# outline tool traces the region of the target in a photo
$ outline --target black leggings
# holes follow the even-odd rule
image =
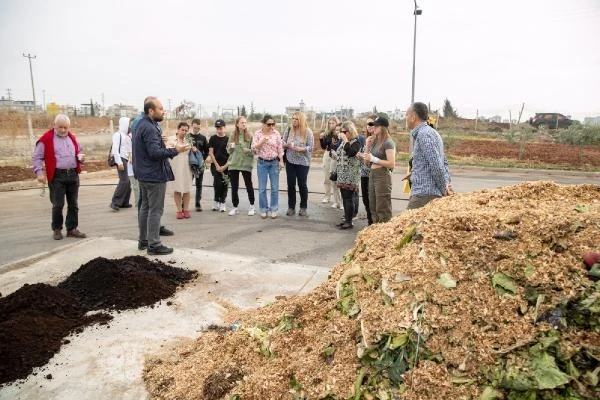
[[[370,225],[373,223],[371,211],[369,205],[369,192],[368,188],[369,184],[369,178],[368,176],[366,177],[361,177],[361,189],[362,201],[366,211],[367,215],[368,224]]]
[[[354,195],[355,191],[346,189],[340,188],[340,191],[344,208],[344,212],[345,222],[352,223],[353,218],[354,214]]]
[[[229,170],[229,175],[230,179],[231,187],[232,202],[234,207],[238,207],[239,203],[238,189],[239,187],[239,173],[241,172],[249,199],[250,205],[254,205],[255,198],[254,195],[254,190],[251,177],[251,171]]]

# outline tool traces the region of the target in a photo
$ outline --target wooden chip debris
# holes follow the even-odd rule
[[[209,331],[163,355],[148,358],[143,375],[152,399],[264,400],[269,399],[454,399],[537,398],[519,397],[518,382],[524,391],[552,391],[556,399],[576,391],[572,398],[598,398],[598,373],[600,365],[600,285],[589,276],[581,257],[588,252],[600,250],[600,185],[563,186],[548,182],[536,182],[442,198],[421,209],[404,212],[388,223],[370,226],[359,233],[354,246],[332,270],[329,279],[307,295],[279,299],[267,306],[251,311],[230,310],[226,317],[229,330]],[[563,360],[574,366],[565,370]]]

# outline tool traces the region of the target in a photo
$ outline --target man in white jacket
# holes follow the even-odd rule
[[[113,211],[119,211],[120,208],[128,208],[132,207],[130,200],[132,190],[128,173],[128,165],[132,151],[132,141],[128,134],[130,118],[122,116],[119,120],[119,129],[112,135],[112,151],[116,164],[119,180],[117,187],[115,189],[110,206]]]

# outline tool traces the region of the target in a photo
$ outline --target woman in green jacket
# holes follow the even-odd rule
[[[250,205],[248,211],[249,216],[255,215],[254,201],[255,200],[251,174],[254,155],[250,147],[252,142],[252,135],[247,128],[247,121],[245,117],[241,116],[235,120],[235,129],[227,148],[229,153],[228,167],[231,186],[233,208],[229,213],[230,216],[237,215],[239,202],[238,190],[239,186],[239,174],[241,172],[245,185]]]

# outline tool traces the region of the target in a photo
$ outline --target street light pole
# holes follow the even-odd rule
[[[32,69],[32,65],[31,60],[33,59],[37,59],[35,55],[32,56],[29,52],[27,55],[23,52],[23,57],[28,58],[29,62],[30,73],[32,89],[33,96],[34,110],[35,113],[36,109],[36,103],[35,92],[33,74]]]
[[[415,17],[414,26],[413,49],[413,56],[412,77],[412,81],[411,102],[411,106],[414,102],[415,82],[415,73],[416,45],[417,23],[417,16],[422,14],[422,9],[418,8],[416,0],[414,0],[414,19]]]
[[[411,103],[410,102],[411,107],[414,102],[415,84],[415,76],[416,44],[417,22],[417,16],[422,14],[422,10],[418,6],[416,0],[414,0],[414,12],[413,12],[415,20],[414,23],[413,50],[413,55],[412,78]],[[414,146],[414,141],[412,135],[410,135],[409,142],[409,153],[412,154]]]

